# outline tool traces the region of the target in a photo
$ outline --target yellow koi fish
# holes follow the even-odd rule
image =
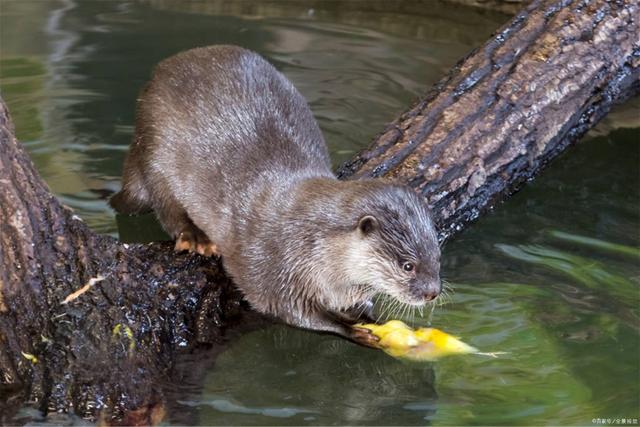
[[[394,357],[403,358],[418,361],[433,361],[448,355],[478,353],[477,349],[464,343],[455,337],[435,328],[419,328],[415,330],[398,320],[391,320],[384,324],[359,324],[354,326],[369,330],[380,339],[378,344],[382,350]]]

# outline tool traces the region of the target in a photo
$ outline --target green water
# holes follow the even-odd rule
[[[594,418],[639,420],[640,412],[640,103],[636,100],[617,110],[601,127],[555,162],[534,182],[444,247],[442,272],[455,291],[446,304],[435,309],[431,317],[408,316],[407,321],[437,326],[486,352],[507,352],[496,359],[478,355],[453,357],[429,364],[406,363],[333,337],[276,326],[245,334],[231,341],[206,374],[204,384],[175,384],[176,402],[169,411],[167,423],[278,425],[422,425],[494,425],[591,424]],[[51,189],[92,227],[103,233],[116,234],[115,218],[95,189],[118,189],[122,161],[131,137],[135,98],[155,62],[188,47],[217,43],[235,43],[259,51],[283,71],[307,98],[323,130],[336,165],[350,157],[463,55],[486,39],[508,17],[434,2],[422,6],[417,2],[271,2],[87,1],[0,1],[0,89],[15,121],[17,132]]]

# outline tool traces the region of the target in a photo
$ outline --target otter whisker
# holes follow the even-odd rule
[[[450,284],[448,282],[444,282],[444,286],[442,292],[443,297],[441,303],[440,301],[440,305],[443,305],[451,303],[453,301],[452,296],[452,294],[454,291]]]
[[[392,306],[395,301],[389,302],[389,301],[386,297],[382,296],[378,297],[381,301],[381,310],[380,314],[378,318],[380,320],[386,321],[388,319],[388,315],[390,311]]]
[[[397,318],[402,305],[401,301],[394,299],[391,308],[388,319],[392,319]]]
[[[398,302],[395,299],[390,301],[387,299],[385,299],[386,309],[384,313],[384,320],[386,321],[393,316],[393,313]]]
[[[400,319],[404,318],[405,311],[407,307],[407,305],[403,302],[401,301],[399,305],[398,316],[397,314],[396,318]]]
[[[428,317],[428,321],[430,325],[431,324],[435,308],[438,305],[434,303],[431,304],[429,304],[430,309]]]
[[[378,295],[376,298],[375,302],[377,309],[377,322],[381,321],[387,308],[387,307],[385,303],[386,302],[382,295]]]
[[[441,279],[442,287],[442,291],[445,295],[450,297],[453,293],[455,290],[450,282],[444,279]]]
[[[397,319],[402,319],[403,317],[404,312],[406,309],[406,305],[402,302],[400,302],[397,316],[394,317]]]
[[[373,298],[373,302],[375,310],[374,309],[375,318],[376,322],[380,322],[382,318],[382,312],[384,307],[383,302],[380,301],[384,298],[381,294],[375,294]]]
[[[361,318],[364,313],[368,308],[369,306],[368,301],[364,301],[364,302],[359,305],[361,305],[361,309],[360,310],[357,314],[357,319]],[[372,292],[373,292],[373,288],[369,285],[368,285],[363,288],[362,295],[367,295]]]
[[[403,319],[407,319],[408,315],[408,313],[407,313],[411,306],[409,304],[403,303],[403,306],[402,313],[400,318]]]
[[[402,313],[405,307],[405,304],[400,300],[398,300],[396,312],[394,316],[393,315],[393,319],[400,319],[402,315]]]
[[[386,321],[389,317],[389,311],[390,313],[392,302],[388,301],[385,299],[382,306],[383,309],[380,316],[382,321]]]

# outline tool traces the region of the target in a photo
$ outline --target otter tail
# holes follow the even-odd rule
[[[130,215],[143,213],[151,210],[151,207],[146,199],[131,194],[126,187],[115,194],[109,199],[109,203],[113,209],[115,209],[118,213]]]

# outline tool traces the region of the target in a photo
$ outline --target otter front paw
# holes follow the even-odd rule
[[[373,334],[371,330],[364,328],[356,326],[351,326],[350,331],[349,338],[353,341],[357,343],[368,347],[375,348],[380,348],[379,342],[380,338]]]
[[[174,249],[178,252],[186,251],[199,253],[201,255],[209,257],[214,256],[219,256],[216,245],[208,239],[204,233],[200,230],[189,229],[185,229],[177,236]]]

